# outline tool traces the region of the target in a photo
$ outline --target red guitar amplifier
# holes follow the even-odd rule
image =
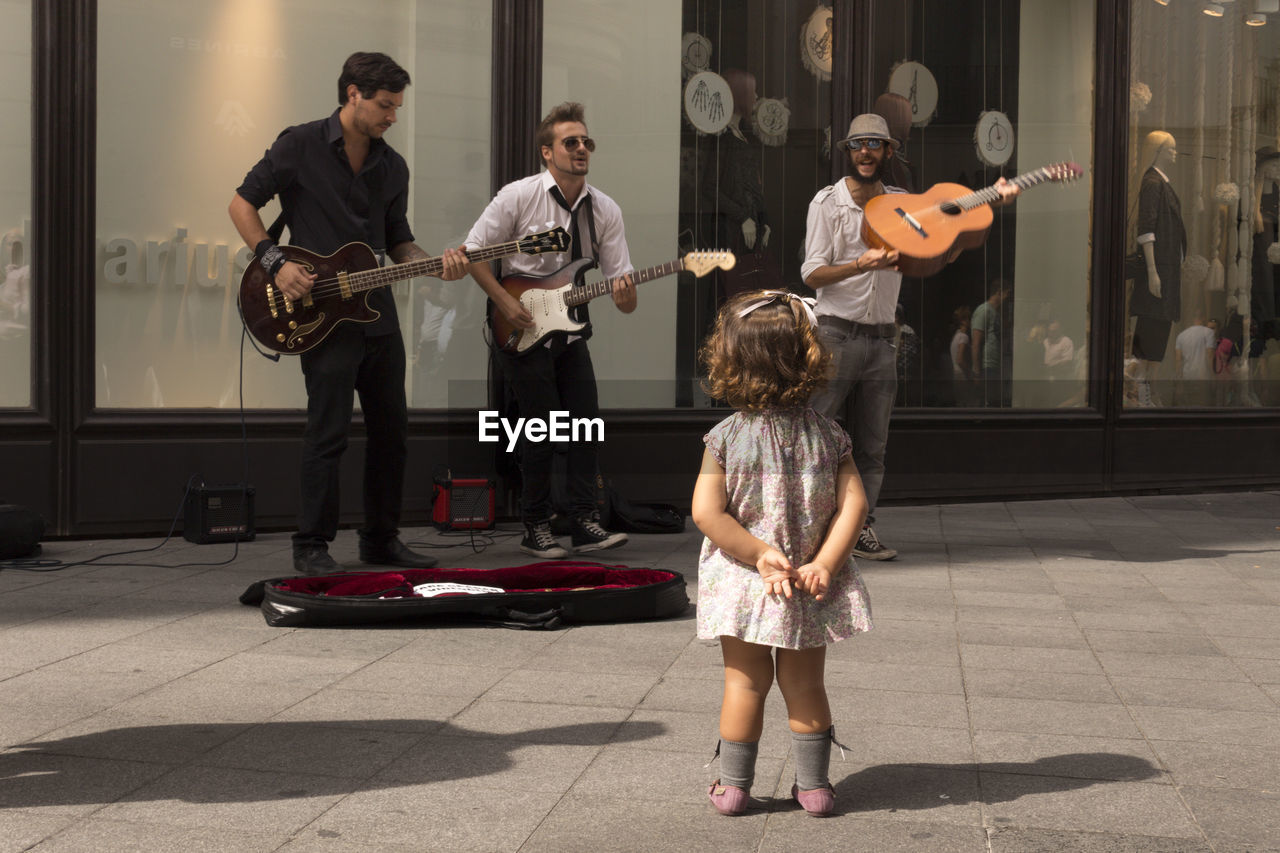
[[[488,529],[495,525],[495,484],[493,480],[476,478],[435,479],[432,512],[432,523],[440,529]]]

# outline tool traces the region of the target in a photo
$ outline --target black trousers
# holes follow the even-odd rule
[[[517,357],[500,351],[495,353],[505,379],[515,396],[519,417],[549,420],[551,411],[567,411],[570,418],[597,418],[599,414],[598,395],[594,371],[586,340],[580,339],[568,344],[554,340],[550,347],[539,346]],[[594,481],[597,469],[597,442],[584,440],[557,445],[549,441],[531,442],[522,437],[518,446],[522,479],[521,509],[524,522],[535,523],[546,521],[552,515],[551,496],[552,460],[558,449],[567,451],[566,493],[574,516],[587,515],[594,510]]]
[[[339,520],[339,471],[341,458],[348,445],[355,395],[358,391],[367,433],[363,489],[365,521],[359,537],[378,546],[398,534],[407,447],[407,405],[405,393],[406,357],[401,333],[366,337],[362,326],[343,322],[319,346],[300,355],[308,397],[307,420],[301,458],[301,490],[298,530],[293,537],[294,548],[327,544],[335,538]]]

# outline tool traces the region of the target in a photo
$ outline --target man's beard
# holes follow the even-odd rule
[[[856,164],[851,171],[851,177],[857,182],[863,185],[872,185],[881,182],[888,173],[889,167],[889,158],[892,154],[888,154],[885,158],[878,163],[874,172],[869,176],[864,177],[858,170]]]

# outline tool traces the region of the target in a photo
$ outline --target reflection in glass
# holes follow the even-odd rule
[[[461,0],[393,0],[377,5],[378,27],[369,28],[369,10],[348,4],[287,0],[160,4],[102,0],[98,16],[96,403],[109,408],[237,407],[240,397],[241,324],[237,306],[240,277],[250,257],[227,216],[227,204],[249,165],[257,162],[282,128],[327,116],[337,105],[336,83],[343,59],[354,50],[381,51],[394,57],[412,74],[403,109],[386,139],[408,162],[412,181],[409,217],[417,243],[433,254],[457,245],[488,195],[490,7]],[[306,405],[297,358],[268,362],[245,345],[243,395],[247,408],[291,409]],[[457,375],[483,377],[484,343],[478,338],[484,299],[460,297],[476,287],[465,279],[452,285],[459,290],[458,314],[472,317],[470,352],[465,355],[454,336]],[[418,339],[423,315],[415,312],[414,283],[392,285],[406,345]],[[146,93],[147,132],[139,134],[139,93]],[[415,362],[406,381],[410,395],[422,384]],[[261,213],[270,225],[280,208],[273,201]]]
[[[1161,6],[1136,0],[1131,5],[1130,176],[1125,274],[1128,327],[1125,340],[1124,405],[1132,409],[1168,407],[1251,407],[1280,405],[1280,333],[1276,308],[1280,276],[1280,154],[1277,150],[1278,104],[1280,96],[1280,21],[1271,16],[1259,27],[1252,4],[1223,4],[1221,17],[1208,17],[1188,3]]]
[[[3,100],[5,116],[3,135],[6,167],[0,170],[0,408],[25,407],[31,405],[31,275],[32,237],[30,225],[31,207],[31,3],[26,0],[1,0],[0,7],[0,76],[5,81]]]
[[[976,190],[1052,165],[1078,161],[1088,175],[1093,121],[1093,1],[1073,0],[1050,4],[984,0],[965,4],[938,0],[877,0],[874,5],[875,34],[867,41],[873,53],[875,108],[905,142],[894,161],[893,181],[918,194],[940,183],[953,183]],[[1027,190],[1011,207],[997,208],[986,241],[927,279],[905,277],[901,285],[901,327],[913,331],[920,355],[900,354],[898,406],[916,407],[1049,408],[1088,406],[1089,261],[1090,191],[1088,180]]]

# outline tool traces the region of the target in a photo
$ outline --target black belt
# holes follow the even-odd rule
[[[819,324],[831,327],[856,336],[861,336],[881,338],[891,338],[895,336],[897,331],[896,323],[866,324],[855,322],[831,315],[818,315]]]

